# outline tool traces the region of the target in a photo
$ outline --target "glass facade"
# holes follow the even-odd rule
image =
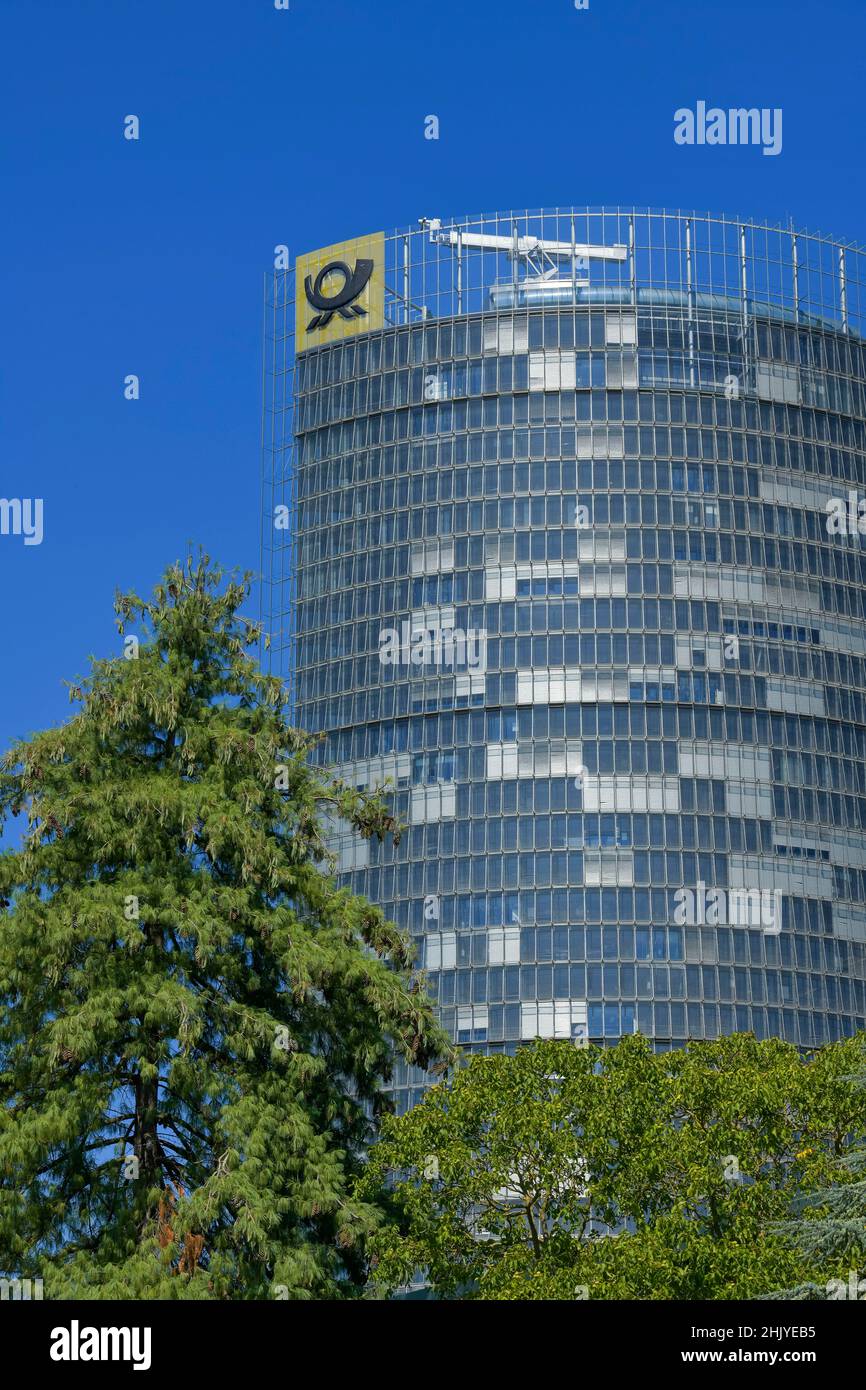
[[[573,209],[437,224],[385,238],[386,326],[295,355],[292,271],[269,277],[263,528],[264,619],[273,637],[271,664],[291,681],[298,724],[323,734],[319,757],[357,787],[383,786],[406,830],[397,848],[335,833],[341,876],[412,934],[444,1025],[469,1050],[511,1049],[537,1036],[609,1042],[638,1029],[661,1047],[746,1029],[811,1047],[866,1027],[866,565],[858,523],[866,482],[866,350],[861,334],[862,256],[852,247],[802,233],[686,214]],[[398,1067],[399,1105],[417,1101],[425,1078]]]

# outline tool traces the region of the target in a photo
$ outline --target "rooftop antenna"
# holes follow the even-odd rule
[[[571,262],[569,283],[588,284],[588,279],[576,279],[578,263],[599,260],[622,262],[627,259],[628,248],[621,244],[609,246],[575,242],[573,235],[570,241],[555,241],[530,235],[518,236],[516,225],[511,236],[469,232],[454,226],[443,228],[439,218],[420,218],[418,223],[423,230],[428,230],[431,243],[462,249],[474,248],[505,253],[514,264],[516,274],[518,265],[522,265],[527,278],[551,281],[560,273],[559,261],[566,260]],[[584,275],[588,266],[583,265],[580,269]]]

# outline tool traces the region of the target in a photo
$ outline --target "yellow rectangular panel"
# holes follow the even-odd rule
[[[298,257],[296,267],[296,351],[302,351],[382,328],[384,324],[384,232],[351,239]]]

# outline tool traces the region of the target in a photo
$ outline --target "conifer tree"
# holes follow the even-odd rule
[[[791,1218],[776,1225],[775,1231],[811,1265],[821,1270],[821,1277],[764,1296],[771,1299],[833,1301],[852,1298],[861,1301],[866,1297],[866,1139],[861,1128],[840,1138],[830,1172],[814,1189],[797,1194],[792,1204]],[[866,1045],[861,1050],[861,1069],[841,1079],[866,1094]]]
[[[314,739],[289,727],[286,692],[278,679],[262,674],[251,654],[261,634],[239,611],[249,591],[249,576],[232,581],[205,557],[171,567],[149,601],[119,593],[115,605],[124,654],[93,662],[90,676],[69,691],[77,710],[67,722],[13,746],[0,763],[0,816],[24,823],[20,846],[0,854],[0,1275],[43,1278],[45,1298],[336,1298],[358,1296],[364,1284],[364,1240],[383,1217],[378,1203],[355,1196],[355,1180],[395,1054],[423,1067],[447,1047],[413,967],[411,944],[376,908],[335,884],[326,843],[326,824],[347,821],[366,837],[400,835],[385,806],[333,780],[309,762]]]

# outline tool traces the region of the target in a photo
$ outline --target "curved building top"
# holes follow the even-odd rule
[[[420,218],[417,227],[359,237],[299,257],[295,268],[296,294],[285,276],[285,293],[273,296],[286,309],[294,296],[294,347],[298,354],[382,328],[491,311],[569,305],[669,306],[723,317],[764,318],[862,337],[864,321],[866,253],[855,245],[820,234],[727,216],[634,208],[562,208],[553,210],[504,212],[456,220]]]

